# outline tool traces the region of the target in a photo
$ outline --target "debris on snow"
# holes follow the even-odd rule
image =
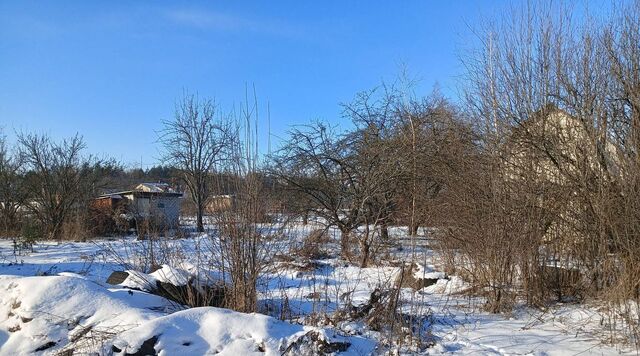
[[[432,285],[438,282],[438,280],[446,278],[446,274],[442,272],[425,272],[424,266],[414,263],[409,264],[403,264],[396,279],[395,285],[402,288],[411,288],[414,290],[419,290]]]

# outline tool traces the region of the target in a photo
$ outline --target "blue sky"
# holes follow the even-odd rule
[[[418,89],[427,94],[436,82],[444,94],[455,99],[458,76],[463,72],[458,59],[460,52],[471,47],[475,38],[471,30],[478,27],[482,19],[494,16],[510,6],[504,1],[417,1],[388,2],[234,1],[181,2],[175,1],[0,1],[0,124],[11,141],[16,131],[37,131],[58,138],[79,133],[83,135],[91,153],[111,156],[127,164],[153,165],[158,155],[156,140],[161,120],[171,118],[175,101],[185,90],[216,99],[223,110],[229,110],[244,100],[245,85],[255,86],[264,113],[269,102],[274,147],[290,126],[321,118],[342,126],[339,103],[349,101],[356,92],[374,87],[383,80],[392,81],[403,66],[422,81]],[[261,150],[266,150],[267,120],[265,114],[261,118]]]

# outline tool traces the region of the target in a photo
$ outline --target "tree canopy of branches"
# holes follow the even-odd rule
[[[342,254],[348,257],[349,234],[362,223],[361,206],[357,200],[358,192],[357,172],[354,163],[348,153],[347,141],[342,139],[329,127],[321,123],[317,123],[303,128],[296,128],[291,131],[289,143],[282,148],[275,160],[275,173],[286,183],[284,188],[302,193],[309,198],[314,213],[323,218],[331,225],[336,226],[341,232]]]
[[[21,170],[22,164],[19,156],[8,150],[4,136],[0,136],[0,219],[4,233],[8,233],[17,227],[19,206],[24,202],[25,191],[22,183]]]
[[[63,226],[73,214],[75,209],[87,203],[99,187],[102,176],[99,172],[106,161],[82,155],[85,145],[82,138],[77,135],[71,138],[56,142],[46,135],[29,134],[20,134],[18,138],[20,156],[25,166],[24,188],[27,195],[25,206],[38,220],[44,229],[48,239],[60,239]]]
[[[471,268],[467,271],[477,283],[492,290],[489,304],[494,312],[510,307],[516,297],[515,284],[522,283],[525,296],[531,304],[546,303],[551,296],[561,301],[565,292],[558,286],[551,288],[548,278],[549,264],[557,269],[585,274],[579,295],[604,297],[624,304],[640,295],[634,274],[640,272],[638,265],[637,223],[638,147],[640,68],[640,3],[634,2],[621,6],[605,20],[587,16],[576,21],[568,7],[555,3],[535,3],[518,9],[508,18],[484,30],[480,48],[462,62],[467,68],[465,114],[480,124],[482,136],[481,155],[468,162],[470,176],[458,176],[450,213],[449,238],[441,240],[445,245],[449,243]]]
[[[394,87],[384,85],[373,90],[358,93],[353,101],[343,106],[345,117],[353,122],[355,129],[340,134],[320,123],[293,130],[289,141],[276,157],[277,174],[286,182],[285,188],[299,196],[304,196],[308,208],[341,231],[343,255],[349,257],[349,241],[353,234],[358,237],[361,266],[369,262],[371,245],[378,240],[388,240],[387,226],[393,222],[411,222],[413,232],[420,223],[427,223],[426,215],[432,210],[433,200],[445,185],[451,159],[464,151],[473,150],[473,129],[460,119],[460,114],[445,100],[435,94],[425,99],[404,101],[402,93]],[[364,227],[364,233],[355,233],[359,227]]]
[[[229,148],[232,144],[233,134],[231,124],[217,110],[215,103],[209,99],[200,99],[193,95],[185,95],[176,105],[174,119],[163,121],[164,127],[161,134],[161,142],[164,148],[164,160],[170,165],[178,169],[182,175],[196,209],[197,219],[197,228],[199,232],[204,231],[203,218],[206,201],[210,194],[210,176],[216,169],[216,165],[222,163],[226,158]]]

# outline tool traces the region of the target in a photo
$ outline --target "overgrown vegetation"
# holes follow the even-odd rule
[[[465,277],[486,300],[486,311],[507,312],[520,303],[541,308],[555,302],[607,301],[613,319],[620,319],[630,340],[639,345],[638,320],[640,257],[640,2],[623,6],[610,19],[573,22],[565,9],[550,6],[528,6],[504,22],[485,28],[480,48],[462,60],[467,72],[464,80],[465,100],[455,105],[435,91],[427,97],[416,96],[408,79],[357,94],[352,102],[343,105],[344,116],[352,125],[342,132],[321,121],[292,129],[283,147],[263,162],[257,151],[257,104],[243,108],[237,117],[220,113],[212,100],[187,96],[177,103],[174,121],[166,121],[161,140],[169,168],[158,169],[161,176],[179,179],[187,188],[196,217],[197,231],[208,233],[198,254],[197,272],[215,269],[229,285],[225,291],[225,306],[247,313],[258,310],[258,280],[279,252],[266,242],[282,238],[285,224],[273,221],[312,216],[324,226],[309,236],[294,254],[310,261],[327,257],[320,245],[331,243],[325,232],[331,227],[339,229],[340,258],[364,268],[379,262],[393,242],[387,229],[392,225],[409,226],[413,262],[419,260],[415,246],[420,227],[425,227],[450,271]],[[58,240],[69,235],[83,236],[89,202],[123,170],[112,162],[83,155],[84,141],[78,136],[57,142],[44,135],[20,134],[15,152],[0,140],[0,190],[2,234],[9,236],[21,235],[26,246],[45,238]],[[403,338],[413,326],[399,310],[398,287],[375,291],[367,308],[339,312],[365,319],[377,329],[401,329]],[[159,252],[163,233],[151,233],[142,269],[146,272],[169,260]],[[206,210],[215,195],[211,211]]]

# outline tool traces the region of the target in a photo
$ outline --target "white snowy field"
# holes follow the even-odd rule
[[[144,292],[144,283],[155,279],[179,284],[193,274],[197,265],[195,250],[209,236],[171,240],[167,242],[181,259],[166,259],[162,269],[150,274],[133,273],[120,285],[107,285],[106,280],[113,271],[131,270],[137,261],[135,251],[143,251],[147,241],[135,241],[131,238],[88,242],[38,243],[32,251],[15,254],[11,240],[0,240],[0,355],[41,354],[45,355],[157,353],[163,355],[187,355],[210,354],[230,355],[263,354],[269,355],[334,353],[348,355],[386,354],[389,336],[383,328],[376,330],[362,320],[330,318],[346,308],[366,305],[374,291],[391,287],[400,273],[399,263],[410,260],[409,248],[392,247],[378,267],[360,268],[332,256],[310,263],[280,259],[270,265],[259,282],[259,313],[243,314],[220,308],[206,307],[188,309],[164,298]],[[493,315],[481,311],[482,299],[464,294],[467,284],[458,276],[447,276],[441,271],[437,258],[423,239],[418,247],[416,277],[438,279],[436,283],[418,290],[403,287],[399,296],[402,313],[423,322],[415,331],[425,342],[421,348],[409,347],[409,342],[394,349],[401,353],[444,354],[567,355],[602,355],[635,354],[633,350],[610,344],[603,325],[607,319],[594,307],[572,304],[557,305],[544,311],[521,307],[510,315]],[[295,240],[309,233],[310,227],[298,226],[288,231],[288,238]],[[396,228],[391,232],[408,246],[408,240],[403,237],[404,229]],[[275,242],[286,256],[289,243]],[[308,340],[322,340],[322,347]]]

